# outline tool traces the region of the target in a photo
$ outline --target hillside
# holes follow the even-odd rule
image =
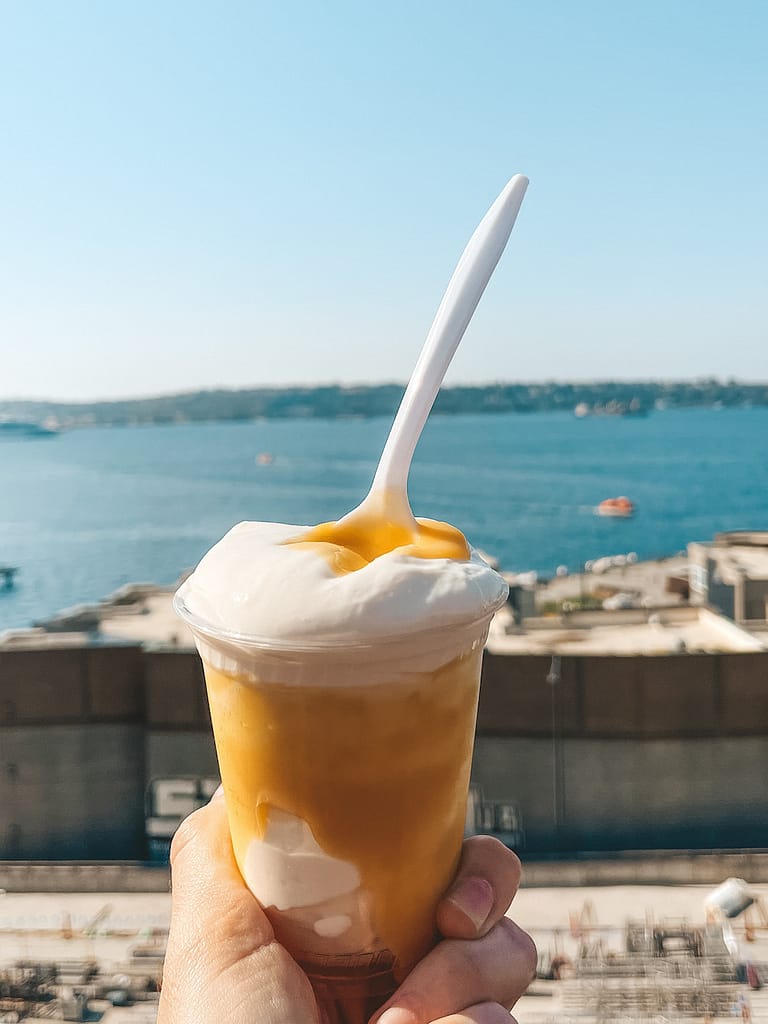
[[[13,400],[0,400],[0,418],[50,422],[65,428],[76,427],[269,418],[338,418],[392,416],[404,391],[403,385],[391,383],[382,385],[263,388],[236,390],[206,390],[140,399],[77,403]],[[685,382],[624,381],[516,383],[446,387],[439,394],[434,410],[441,414],[570,411],[581,405],[583,413],[608,414],[644,413],[656,408],[768,405],[768,384],[726,382],[709,379]]]

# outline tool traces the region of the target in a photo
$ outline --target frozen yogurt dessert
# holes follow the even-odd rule
[[[333,539],[333,523],[313,528],[272,523],[244,522],[236,526],[207,553],[179,592],[189,612],[220,630],[299,646],[332,641],[353,643],[406,636],[486,617],[506,597],[506,583],[468,547],[459,531],[443,540],[439,533],[453,528],[427,521],[433,556],[414,555],[414,542],[397,546],[367,560],[353,547]]]
[[[506,598],[507,586],[471,549],[460,531],[444,523],[413,517],[407,497],[408,471],[418,439],[448,365],[508,239],[528,182],[519,174],[509,182],[473,234],[450,281],[390,432],[369,494],[357,508],[339,521],[313,527],[241,522],[208,553],[177,594],[176,607],[193,630],[203,661],[234,853],[245,882],[264,907],[277,936],[308,973],[327,1024],[365,1024],[436,939],[435,912],[458,867],[465,817],[483,647],[492,615]]]
[[[415,531],[387,521],[385,506],[379,514],[314,527],[241,522],[208,552],[177,594],[177,605],[194,629],[203,659],[235,854],[246,883],[269,912],[278,933],[306,957],[389,953],[398,973],[408,968],[434,940],[434,907],[455,872],[463,832],[482,650],[490,618],[507,596],[506,583],[470,548],[460,531],[443,523],[418,519]]]

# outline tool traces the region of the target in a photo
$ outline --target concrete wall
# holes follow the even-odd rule
[[[768,653],[731,655],[692,655],[652,658],[570,658],[485,656],[474,773],[486,799],[520,805],[528,851],[671,847],[768,847]],[[194,652],[147,651],[127,646],[0,651],[0,858],[144,858],[144,797],[152,778],[217,775],[202,669]],[[554,666],[556,683],[546,682]]]
[[[718,885],[726,876],[742,878],[752,885],[768,883],[768,853],[699,854],[690,850],[671,855],[657,854],[611,858],[554,859],[538,860],[528,858],[524,861],[522,884],[524,888],[570,886],[634,885]],[[167,866],[149,866],[132,863],[78,863],[7,861],[0,863],[0,888],[16,893],[65,892],[108,892],[169,893],[170,880]]]
[[[144,667],[141,649],[137,645],[111,647],[50,648],[37,650],[0,650],[0,725],[21,725],[75,722],[142,722],[144,718]]]
[[[768,760],[768,737],[630,740],[622,739],[548,739],[478,736],[472,778],[486,800],[515,803],[521,811],[526,851],[715,848],[768,848],[768,787],[765,783]]]
[[[140,859],[144,857],[144,736],[141,724],[70,724],[5,728],[0,731],[0,858],[81,859],[85,858]]]
[[[157,777],[218,774],[200,659],[192,652],[143,651],[139,646],[124,645],[0,651],[0,859],[143,859],[148,855],[145,831],[145,798],[148,782]]]
[[[688,655],[652,658],[563,658],[555,666],[558,683],[546,682],[554,664],[551,657],[510,658],[485,654],[473,778],[487,801],[516,804],[520,808],[527,850],[604,850],[702,847],[768,847],[768,654]]]
[[[158,651],[150,650],[144,654],[144,669],[146,712],[146,722],[150,731],[192,731],[197,732],[210,731],[211,725],[202,666],[199,658],[195,652]]]
[[[158,893],[169,893],[170,884],[168,866],[152,867],[136,863],[115,861],[108,863],[77,862],[5,861],[0,863],[0,888],[12,892],[40,893],[44,892],[103,893],[117,892]]]
[[[569,657],[556,660],[556,684],[546,682],[554,665],[551,656],[508,657],[486,653],[477,729],[483,735],[549,736],[554,734],[572,737],[644,738],[686,736],[768,735],[768,653],[642,657]]]
[[[153,779],[186,776],[217,777],[219,772],[212,732],[174,732],[154,730],[146,733],[145,742],[146,776],[147,782]]]
[[[768,855],[758,852],[738,853],[698,854],[692,851],[683,851],[672,855],[658,854],[625,855],[609,859],[597,858],[541,860],[526,859],[523,866],[522,886],[526,888],[541,887],[621,885],[719,885],[725,877],[739,877],[752,885],[768,882]]]

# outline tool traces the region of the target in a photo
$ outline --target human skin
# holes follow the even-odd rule
[[[172,887],[172,913],[157,1024],[301,1024],[322,1024],[322,1018],[306,975],[276,939],[264,912],[244,884],[236,866],[229,837],[224,800],[219,796],[185,820],[174,838],[171,853]],[[533,979],[537,953],[532,939],[505,916],[520,881],[520,864],[515,855],[489,836],[466,839],[456,879],[437,909],[437,924],[444,939],[418,963],[384,1007],[371,1020],[377,1024],[515,1024],[508,1012]]]

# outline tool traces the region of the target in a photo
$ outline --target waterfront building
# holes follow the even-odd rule
[[[768,618],[768,531],[735,531],[716,535],[713,541],[705,543],[689,543],[688,549],[691,603],[699,605],[711,604],[738,622],[765,622]]]
[[[682,607],[586,613],[519,621],[505,608],[493,624],[484,665],[473,775],[472,827],[493,832],[527,854],[617,850],[768,848],[768,798],[763,769],[768,760],[768,650],[763,640],[710,609]],[[169,591],[139,587],[120,595],[119,601],[57,619],[57,634],[36,629],[6,636],[0,643],[0,859],[146,859],[174,830],[167,802],[180,799],[186,809],[209,792],[218,772],[201,667],[188,633],[172,612]],[[88,632],[67,632],[73,622],[88,623]]]

